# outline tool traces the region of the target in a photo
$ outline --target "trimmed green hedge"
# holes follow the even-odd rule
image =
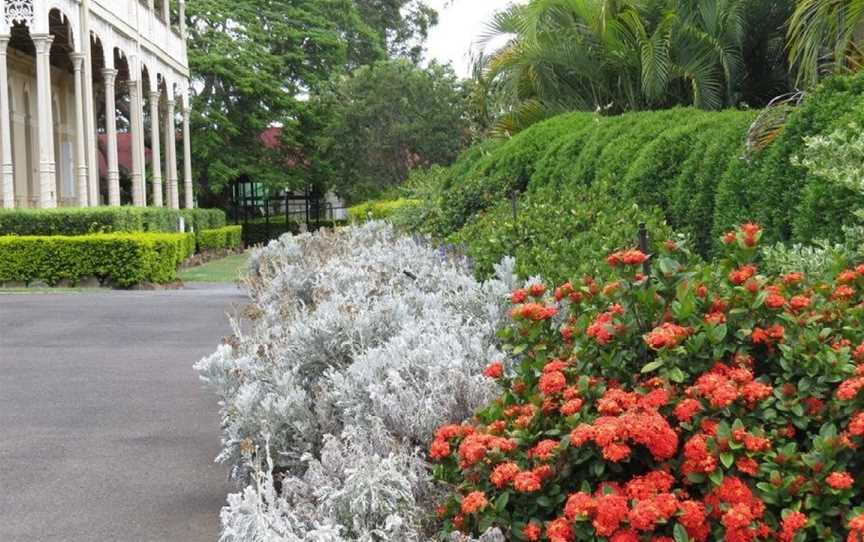
[[[178,232],[180,216],[184,217],[189,232],[192,227],[194,231],[224,227],[226,221],[224,211],[217,209],[205,209],[177,210],[164,208],[112,207],[87,208],[31,209],[0,210],[0,235],[83,235],[97,233],[130,232]]]
[[[817,238],[841,241],[843,227],[857,223],[853,211],[864,206],[864,197],[842,187],[829,185],[820,179],[809,176],[804,169],[792,165],[791,158],[803,150],[805,137],[830,134],[837,129],[847,127],[850,122],[864,123],[864,74],[856,76],[830,78],[805,97],[804,101],[790,117],[780,138],[749,162],[733,156],[720,182],[716,200],[715,235],[744,218],[757,221],[764,225],[767,232],[780,232],[775,238],[804,242]]]
[[[805,137],[829,133],[854,121],[864,126],[864,75],[830,79],[814,91],[793,111],[778,139],[765,150],[745,158],[747,132],[759,112],[734,110],[711,112],[690,108],[628,113],[609,117],[583,112],[560,115],[532,127],[507,140],[484,142],[466,151],[453,166],[414,171],[407,185],[418,206],[398,211],[393,222],[444,241],[466,244],[481,272],[488,271],[492,262],[508,253],[518,253],[526,263],[520,262],[520,272],[527,275],[542,271],[551,276],[558,276],[552,260],[560,260],[560,271],[583,271],[578,263],[565,264],[560,256],[578,257],[573,235],[588,247],[600,247],[610,239],[626,240],[640,221],[665,221],[673,230],[688,234],[701,256],[713,254],[721,233],[744,221],[757,221],[765,227],[766,242],[783,241],[809,242],[817,237],[840,241],[844,227],[858,221],[851,211],[864,207],[864,198],[841,187],[831,186],[791,164],[791,158],[803,150]],[[530,225],[528,241],[517,246],[503,220],[511,214],[511,193],[518,192],[519,222]],[[591,209],[600,216],[627,216],[627,223],[606,222],[607,228],[577,226]],[[543,256],[538,252],[545,241],[551,255]],[[530,237],[544,231],[545,239]],[[590,248],[585,258],[595,258]],[[636,204],[639,211],[628,212]]]
[[[226,226],[226,213],[220,209],[202,209],[196,208],[194,209],[183,209],[179,211],[184,218],[186,225],[186,231],[192,231],[196,232],[221,228]]]
[[[204,230],[198,232],[197,237],[198,248],[199,252],[241,248],[243,244],[242,233],[242,226],[226,226],[221,228]]]
[[[177,268],[183,261],[194,253],[194,235],[178,233],[113,233],[75,236],[10,236],[0,237],[0,283],[43,281],[52,286],[63,280],[75,284],[86,278],[95,278],[112,285],[127,287],[142,283],[165,283],[175,280]]]
[[[613,196],[611,191],[599,190],[582,193],[544,188],[527,194],[518,200],[519,213],[515,223],[510,201],[502,202],[478,215],[463,228],[448,238],[448,242],[461,246],[473,260],[476,274],[482,277],[491,276],[504,255],[516,257],[516,271],[521,276],[541,275],[552,283],[560,283],[594,273],[598,261],[605,261],[605,256],[622,247],[637,246],[638,224],[645,222],[654,242],[661,242],[672,237],[672,232],[657,209],[644,209]],[[598,186],[608,185],[608,181],[601,181]]]
[[[394,200],[375,200],[366,202],[350,207],[347,211],[350,220],[354,222],[364,222],[370,219],[385,219],[394,215],[397,211],[416,206],[418,202],[410,199],[401,198]]]

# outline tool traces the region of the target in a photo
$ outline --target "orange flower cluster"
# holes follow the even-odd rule
[[[609,540],[639,540],[639,533],[652,533],[660,524],[668,522],[677,514],[685,529],[688,524],[697,527],[704,523],[705,515],[704,507],[692,501],[682,500],[671,492],[676,480],[668,472],[658,470],[632,479],[623,486],[612,483],[602,484],[592,495],[583,491],[570,494],[564,506],[564,518],[570,522],[590,520],[595,535],[609,538]]]
[[[647,278],[631,267],[646,262],[644,252],[627,250],[609,255],[605,276],[550,288],[537,284],[512,292],[513,323],[500,331],[511,378],[504,378],[504,363],[492,362],[483,374],[500,382],[502,394],[472,420],[473,426],[447,425],[437,432],[428,455],[438,463],[435,476],[455,488],[441,515],[444,532],[458,530],[476,537],[492,525],[516,539],[540,542],[608,541],[613,542],[672,542],[686,538],[695,542],[797,542],[843,532],[849,542],[864,542],[864,514],[856,514],[862,505],[861,452],[864,447],[864,334],[859,323],[864,306],[864,264],[821,283],[796,272],[776,275],[755,268],[761,227],[747,223],[728,235],[730,260],[689,269],[684,264],[657,266]],[[671,259],[688,255],[686,246],[675,244],[658,248]]]
[[[503,375],[503,365],[501,361],[496,361],[491,363],[485,368],[483,373],[485,377],[496,379],[500,379]]]
[[[515,320],[523,319],[538,322],[552,318],[558,313],[558,308],[537,303],[525,303],[518,305],[511,310],[511,317]]]
[[[745,265],[735,270],[734,270],[729,273],[729,280],[732,284],[741,285],[756,275],[757,271],[756,267],[753,265]]]
[[[616,252],[607,257],[607,263],[612,267],[617,267],[621,265],[636,266],[643,264],[649,258],[646,254],[637,249],[632,249],[624,251]]]
[[[851,401],[858,395],[861,390],[864,390],[864,364],[858,366],[855,376],[844,381],[841,384],[836,392],[837,398],[843,401]]]
[[[825,481],[828,486],[836,490],[842,490],[849,489],[854,483],[854,479],[848,472],[842,471],[836,471],[831,473],[827,476]]]
[[[666,348],[673,348],[677,346],[686,338],[693,333],[694,329],[691,327],[685,327],[669,322],[665,322],[648,333],[643,336],[643,339],[648,346],[654,350],[660,350]]]
[[[785,328],[780,324],[775,324],[765,329],[758,327],[754,328],[751,334],[751,342],[758,345],[760,344],[770,347],[777,343],[783,342],[785,338]]]
[[[489,452],[495,450],[505,454],[516,449],[518,445],[515,441],[486,433],[473,432],[465,437],[460,444],[458,450],[458,454],[460,458],[462,467],[466,468],[484,460]]]
[[[712,511],[712,515],[719,520],[725,528],[725,541],[730,542],[749,542],[759,538],[766,539],[772,535],[772,529],[761,520],[765,510],[764,502],[755,497],[749,486],[739,478],[732,476],[727,476],[717,488],[706,496],[705,501]]]
[[[614,338],[616,334],[621,333],[625,328],[624,324],[616,323],[614,319],[617,316],[623,315],[625,311],[621,305],[616,304],[609,307],[607,311],[600,313],[588,327],[586,331],[587,336],[594,338],[597,344],[602,346],[606,345]]]
[[[484,493],[480,491],[475,491],[468,494],[462,501],[461,508],[463,514],[472,514],[483,509],[488,505],[488,501]]]
[[[772,387],[755,380],[751,370],[744,367],[732,367],[718,362],[709,372],[699,377],[693,386],[687,389],[687,396],[691,398],[702,398],[708,401],[710,406],[718,409],[727,407],[741,398],[751,408],[759,402],[770,396],[773,391]],[[677,416],[680,418],[688,419],[692,416]],[[696,407],[688,407],[687,411]]]
[[[740,239],[744,246],[748,248],[752,248],[756,246],[761,238],[762,232],[762,228],[760,225],[753,223],[746,223],[741,225],[737,231],[730,231],[724,234],[722,239],[725,244],[730,245],[734,243]]]
[[[601,448],[603,457],[612,462],[620,462],[630,457],[632,451],[631,444],[638,444],[646,447],[655,459],[662,461],[671,457],[676,453],[678,445],[678,435],[671,427],[668,422],[657,410],[667,398],[661,389],[643,396],[612,389],[598,403],[598,409],[608,414],[599,417],[591,424],[584,423],[577,426],[570,434],[570,441],[572,445],[579,447],[591,441]]]

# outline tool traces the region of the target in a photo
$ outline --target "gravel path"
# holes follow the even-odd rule
[[[226,480],[226,467],[212,463],[220,445],[216,400],[197,379],[191,364],[214,350],[223,335],[229,332],[226,315],[244,304],[244,297],[237,288],[226,285],[197,285],[187,290],[148,292],[101,291],[89,293],[0,295],[0,536],[1,541],[126,542],[144,541],[213,542],[218,539],[218,513],[231,486]]]

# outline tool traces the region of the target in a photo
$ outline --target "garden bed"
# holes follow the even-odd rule
[[[477,284],[463,258],[398,235],[390,227],[373,222],[362,227],[285,238],[252,255],[249,283],[254,330],[228,339],[218,352],[195,366],[223,401],[223,450],[220,456],[242,488],[222,511],[223,541],[266,539],[273,542],[331,540],[594,541],[833,540],[864,535],[860,446],[864,445],[864,332],[859,325],[864,287],[864,266],[808,277],[795,271],[759,273],[761,228],[751,223],[724,235],[725,257],[706,264],[696,261],[685,243],[657,239],[650,255],[629,248],[609,255],[597,276],[551,288],[534,279],[515,289],[510,266],[498,269],[504,279]],[[501,304],[508,290],[510,322]]]

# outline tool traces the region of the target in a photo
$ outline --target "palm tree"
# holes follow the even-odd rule
[[[745,15],[748,3],[755,0],[533,0],[526,5],[513,6],[497,14],[489,25],[488,39],[503,36],[510,37],[505,45],[484,60],[482,77],[496,82],[509,107],[496,126],[498,133],[512,133],[550,115],[573,110],[599,110],[613,112],[667,107],[682,104],[715,110],[738,102],[740,84],[746,73],[742,53],[747,27]]]
[[[788,36],[788,44],[789,58],[797,73],[797,81],[800,85],[809,86],[819,80],[822,75],[858,69],[864,59],[864,52],[861,47],[864,36],[864,0],[799,0],[789,23]]]

